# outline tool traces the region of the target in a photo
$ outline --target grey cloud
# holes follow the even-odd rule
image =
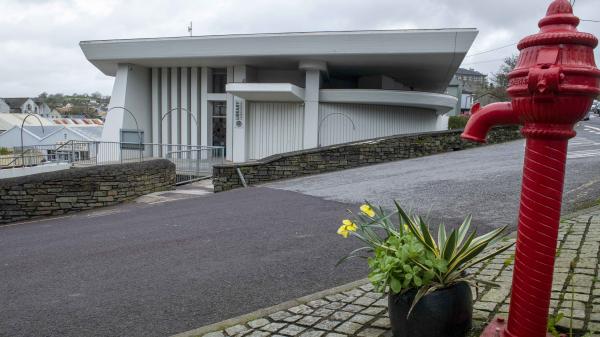
[[[480,51],[515,42],[526,35],[537,32],[537,22],[544,14],[550,0],[453,0],[285,0],[223,0],[217,1],[190,0],[0,0],[0,76],[0,96],[23,96],[36,95],[42,91],[67,93],[99,90],[110,95],[113,79],[103,75],[85,60],[78,46],[80,40],[186,35],[186,25],[193,20],[195,35],[270,32],[331,30],[462,27],[475,27],[481,31],[472,51]],[[513,47],[465,59],[465,64],[485,73],[494,72],[502,61],[496,61],[517,51]],[[600,6],[597,0],[577,0],[576,14],[588,19],[598,19]],[[600,24],[583,23],[580,29],[600,36]]]

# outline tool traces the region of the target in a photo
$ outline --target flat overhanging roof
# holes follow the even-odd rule
[[[288,102],[304,102],[305,94],[305,90],[295,85],[288,83],[230,83],[225,86],[227,92],[250,101]]]
[[[343,76],[356,76],[386,74],[422,90],[441,91],[445,88],[470,48],[477,34],[477,29],[463,29],[397,30],[263,34],[158,38],[113,40],[81,41],[80,45],[87,59],[106,75],[115,76],[119,62],[150,67],[201,66],[216,67],[243,64],[260,68],[283,69],[297,69],[301,60],[317,60],[326,62],[330,73]]]

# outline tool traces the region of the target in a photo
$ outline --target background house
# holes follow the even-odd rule
[[[27,113],[43,115],[47,115],[51,113],[51,109],[46,103],[41,100],[37,98],[0,98],[0,113]]]
[[[475,100],[475,94],[488,86],[487,80],[487,76],[477,71],[472,68],[468,69],[463,68],[459,68],[457,71],[455,76],[458,81],[461,88],[460,107],[460,112],[465,113],[469,111]]]
[[[462,110],[461,111],[462,103],[463,87],[461,83],[458,79],[457,76],[453,76],[451,81],[446,90],[446,94],[457,98],[457,101],[455,105],[446,115],[449,116],[455,116],[460,114]]]

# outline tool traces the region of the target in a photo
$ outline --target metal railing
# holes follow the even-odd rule
[[[11,155],[0,156],[0,169],[43,165],[51,163],[69,163],[75,167],[130,163],[162,158],[169,160],[175,164],[178,184],[184,183],[205,178],[212,176],[212,166],[224,162],[224,148],[215,146],[197,146],[173,144],[138,143],[107,142],[67,141],[53,145],[42,145],[12,148]]]

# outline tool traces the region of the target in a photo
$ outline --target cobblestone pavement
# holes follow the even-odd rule
[[[290,304],[263,310],[253,314],[246,315],[240,319],[233,319],[178,335],[179,336],[230,337],[266,337],[270,336],[313,337],[344,337],[348,336],[371,337],[389,335],[390,324],[387,312],[387,296],[373,291],[373,287],[365,280],[351,289],[346,289],[323,296],[312,296],[294,301]],[[600,208],[592,208],[571,218],[565,219],[561,222],[553,287],[550,315],[555,316],[562,312],[564,318],[556,325],[560,328],[568,329],[571,324],[574,331],[583,332],[591,331],[593,336],[600,336],[600,281],[598,277],[600,246]],[[473,289],[475,301],[474,306],[474,330],[471,336],[478,336],[487,322],[497,315],[506,316],[508,312],[514,255],[514,248],[483,265],[478,266],[470,271],[477,274],[477,278],[499,284],[499,288],[485,288]]]

